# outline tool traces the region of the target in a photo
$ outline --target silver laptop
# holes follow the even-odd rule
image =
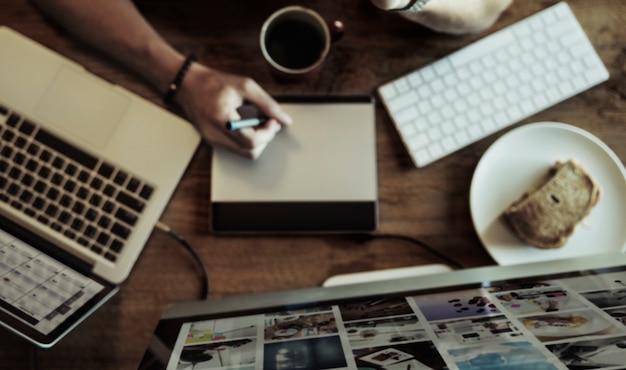
[[[0,317],[5,325],[42,345],[51,345],[86,313],[98,306],[98,298],[109,297],[116,290],[115,286],[126,279],[200,142],[199,134],[189,123],[120,87],[110,84],[79,65],[6,27],[0,27],[0,277]]]

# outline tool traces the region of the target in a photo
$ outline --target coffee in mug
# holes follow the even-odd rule
[[[318,13],[310,9],[299,6],[288,6],[273,13],[265,22],[261,30],[260,43],[263,55],[274,73],[279,77],[285,79],[297,80],[309,78],[316,75],[328,53],[333,39],[328,25]]]

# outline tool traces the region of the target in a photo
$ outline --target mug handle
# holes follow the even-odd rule
[[[339,41],[343,36],[345,32],[345,26],[343,22],[339,20],[335,20],[333,21],[328,23],[328,27],[330,32],[331,40],[332,43]]]

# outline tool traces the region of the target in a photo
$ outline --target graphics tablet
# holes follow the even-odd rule
[[[484,267],[419,277],[328,288],[321,288],[233,297],[223,299],[176,304],[167,308],[157,326],[141,364],[141,369],[358,369],[553,369],[581,368],[601,362],[605,367],[618,368],[626,357],[626,254],[605,254],[573,259],[509,266]]]
[[[350,97],[303,97],[277,98],[282,108],[293,118],[294,124],[280,131],[257,160],[245,159],[222,148],[215,148],[212,159],[211,180],[211,227],[215,233],[281,233],[374,231],[377,227],[378,219],[377,196],[377,173],[374,106],[372,97],[367,96]]]

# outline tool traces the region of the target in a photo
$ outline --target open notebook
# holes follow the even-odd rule
[[[0,27],[0,323],[44,347],[51,345],[117,290],[116,285],[126,279],[200,142],[200,137],[191,124],[118,86],[108,83],[77,64],[8,28]]]
[[[271,293],[175,304],[167,308],[158,324],[139,369],[206,369],[211,368],[246,369],[462,369],[573,369],[592,368],[623,369],[626,352],[626,254],[608,254],[575,259],[511,266],[486,267],[424,276],[343,286]]]

